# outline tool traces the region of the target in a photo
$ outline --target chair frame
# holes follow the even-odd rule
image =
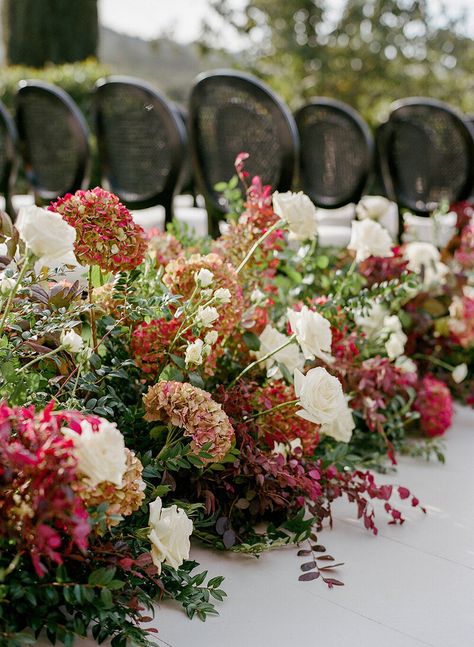
[[[281,192],[290,190],[295,176],[299,151],[299,140],[297,128],[292,115],[290,111],[281,98],[266,85],[250,74],[230,69],[218,69],[202,73],[196,77],[189,101],[189,118],[188,125],[190,141],[191,157],[196,181],[204,196],[209,217],[209,231],[218,235],[218,219],[224,215],[225,211],[217,200],[217,194],[208,181],[203,170],[203,158],[199,148],[198,125],[198,115],[202,96],[207,85],[215,80],[219,82],[227,80],[246,89],[250,87],[271,104],[273,114],[278,114],[278,118],[286,122],[286,132],[280,133],[279,142],[282,150],[281,171],[280,177],[273,189]],[[246,151],[237,151],[236,155],[240,152]]]
[[[159,205],[165,206],[165,223],[171,221],[173,214],[172,199],[179,189],[182,176],[182,169],[186,148],[187,137],[185,125],[177,108],[149,83],[134,77],[117,75],[100,78],[96,83],[94,92],[95,122],[99,153],[102,181],[109,185],[127,207],[133,209],[143,209]],[[104,124],[103,117],[100,107],[100,95],[101,89],[110,85],[121,86],[138,90],[146,93],[152,101],[157,103],[166,113],[174,128],[171,133],[173,137],[171,149],[171,168],[163,189],[139,199],[128,199],[126,192],[121,193],[120,188],[110,185],[111,163],[104,139]]]
[[[27,92],[43,92],[51,95],[64,106],[71,116],[70,126],[77,145],[77,169],[73,180],[69,187],[65,187],[63,194],[72,193],[79,189],[86,189],[89,184],[90,162],[89,137],[89,129],[82,113],[72,97],[60,87],[40,80],[33,79],[20,81],[18,90],[15,98],[16,108],[16,115],[15,119],[18,131],[20,149],[27,179],[34,193],[36,203],[46,203],[57,197],[57,193],[40,186],[37,181],[33,163],[30,156],[28,141],[24,130],[22,110],[22,97]]]
[[[392,104],[388,120],[379,128],[377,143],[380,153],[380,163],[383,183],[388,197],[401,207],[409,209],[417,215],[428,216],[433,209],[427,208],[422,208],[417,204],[398,191],[396,179],[395,166],[389,152],[391,138],[394,133],[393,115],[406,107],[418,106],[423,107],[432,107],[442,111],[458,120],[459,131],[467,146],[469,153],[468,172],[466,180],[457,195],[452,198],[457,201],[469,198],[474,182],[474,127],[466,116],[446,103],[433,99],[421,97],[410,97],[396,102]]]
[[[373,170],[375,151],[374,139],[368,125],[357,111],[349,105],[341,101],[326,97],[314,97],[298,109],[294,114],[295,121],[297,125],[301,143],[299,161],[299,181],[302,186],[303,191],[308,195],[316,206],[325,209],[337,209],[353,202],[357,203],[362,196],[368,184],[371,171]],[[367,149],[367,163],[361,174],[361,179],[349,199],[333,200],[325,201],[318,198],[315,193],[303,184],[302,163],[301,151],[302,151],[304,144],[299,124],[305,112],[315,107],[327,107],[349,118],[357,127],[362,136]]]
[[[0,193],[4,195],[5,201],[5,209],[9,216],[14,220],[17,215],[12,203],[12,194],[17,172],[18,164],[17,150],[18,142],[18,135],[14,120],[7,110],[4,104],[0,101],[0,117],[5,127],[6,138],[5,143],[5,153],[6,157],[4,174],[0,177]]]

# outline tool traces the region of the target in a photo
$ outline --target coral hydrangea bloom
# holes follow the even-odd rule
[[[98,187],[85,191],[79,190],[74,195],[68,194],[52,203],[48,209],[60,213],[64,220],[76,230],[76,240],[74,250],[76,258],[81,265],[96,265],[106,271],[115,272],[129,270],[139,266],[143,260],[147,245],[144,230],[134,222],[130,213],[115,195]]]
[[[157,266],[164,266],[182,254],[184,250],[181,244],[172,234],[153,228],[147,234],[148,239],[149,251],[154,255]]]
[[[421,431],[426,435],[430,437],[443,435],[450,426],[452,422],[453,412],[453,401],[449,390],[445,384],[431,375],[427,375],[419,381],[417,397],[414,404],[414,409],[420,413],[420,423]]]
[[[191,447],[194,453],[199,454],[200,450],[205,444],[210,443],[210,448],[206,451],[213,456],[207,462],[216,462],[222,459],[230,449],[234,434],[234,430],[220,404],[214,401],[209,393],[188,383],[183,383],[172,381],[162,381],[151,387],[144,397],[146,411],[145,420],[150,421],[164,421],[184,430],[184,435],[192,438]]]
[[[244,301],[242,288],[239,284],[237,275],[233,266],[221,259],[217,254],[212,253],[207,255],[194,254],[187,260],[183,255],[172,261],[166,266],[163,281],[174,294],[181,295],[186,299],[190,297],[196,287],[195,276],[200,269],[206,269],[213,273],[212,289],[216,290],[221,288],[230,290],[231,298],[229,307],[218,307],[220,317],[212,326],[224,337],[229,335],[239,323],[242,317]]]
[[[174,319],[169,321],[163,318],[153,320],[149,323],[145,322],[140,323],[133,331],[131,339],[131,353],[137,365],[147,378],[157,378],[166,358],[166,353],[170,343],[174,338],[180,326],[180,320]]]

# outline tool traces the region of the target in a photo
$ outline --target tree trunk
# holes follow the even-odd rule
[[[42,67],[48,62],[58,64],[79,61],[97,54],[98,36],[98,21],[97,0],[3,0],[3,28],[6,56],[8,64]]]

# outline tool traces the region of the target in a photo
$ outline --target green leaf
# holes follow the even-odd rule
[[[255,333],[247,331],[243,333],[243,338],[246,345],[249,350],[256,351],[260,350],[260,341],[258,337]]]

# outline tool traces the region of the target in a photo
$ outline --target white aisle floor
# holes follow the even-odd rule
[[[346,563],[333,575],[346,583],[329,591],[321,581],[298,582],[299,566],[306,559],[297,557],[295,549],[290,548],[266,554],[259,560],[231,554],[217,554],[201,548],[194,548],[191,556],[213,575],[227,576],[223,586],[230,597],[219,607],[220,615],[203,623],[198,620],[189,621],[174,603],[164,603],[159,607],[153,626],[159,627],[159,636],[164,646],[181,647],[301,647],[323,645],[327,647],[415,647],[423,645],[434,647],[474,647],[474,412],[458,407],[454,424],[446,437],[446,465],[411,459],[401,459],[397,474],[378,478],[382,482],[393,482],[410,488],[427,508],[427,516],[401,502],[398,507],[406,513],[407,521],[403,526],[388,526],[383,512],[378,518],[379,536],[373,537],[355,520],[353,507],[343,502],[336,504],[334,529],[321,532],[319,540],[336,559]],[[93,647],[93,641],[76,641],[79,647]]]

